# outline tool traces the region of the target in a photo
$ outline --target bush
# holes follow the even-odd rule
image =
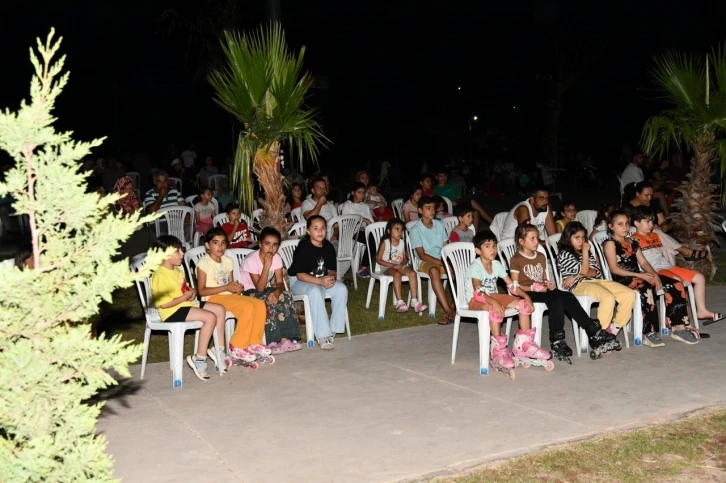
[[[31,48],[31,59],[35,72],[31,85],[31,103],[22,102],[18,112],[0,111],[0,147],[11,155],[16,162],[0,186],[0,196],[13,195],[15,212],[28,215],[33,246],[34,269],[0,272],[0,310],[2,314],[0,331],[0,482],[28,481],[41,482],[113,481],[112,459],[104,452],[107,443],[104,437],[95,435],[95,426],[102,405],[87,402],[97,391],[117,383],[108,370],[129,377],[128,365],[137,359],[141,351],[140,346],[121,341],[120,337],[92,339],[87,319],[97,312],[101,300],[110,301],[115,288],[131,286],[135,277],[147,276],[150,268],[158,266],[164,254],[150,254],[148,269],[140,274],[131,274],[126,261],[111,262],[122,242],[128,239],[140,225],[153,218],[121,217],[110,209],[119,197],[113,194],[100,199],[96,193],[85,193],[86,174],[79,172],[79,161],[103,141],[74,142],[70,133],[56,133],[52,113],[55,102],[68,80],[68,73],[61,74],[64,58],[52,63],[61,41],[54,41],[52,29],[44,45],[38,38],[37,55]]]

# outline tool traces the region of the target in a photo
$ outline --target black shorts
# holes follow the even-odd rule
[[[174,313],[165,320],[165,322],[185,322],[189,313],[190,309],[196,307],[182,307],[177,309]],[[206,302],[199,302],[199,308],[203,308]]]

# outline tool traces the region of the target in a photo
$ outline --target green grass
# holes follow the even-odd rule
[[[465,476],[437,481],[460,483],[569,482],[630,482],[653,481],[726,481],[726,410],[719,410],[715,412],[695,414],[675,422],[635,430],[612,433],[589,441],[575,443],[529,456],[520,457],[479,470]]]
[[[391,303],[392,286],[389,286],[388,304],[384,320],[378,320],[379,284],[375,286],[369,310],[365,308],[369,280],[358,279],[358,289],[349,288],[348,309],[352,334],[356,335],[436,323],[444,314],[437,305],[437,318],[429,318],[426,312],[422,317],[412,311],[402,314],[396,313]],[[102,304],[99,314],[92,320],[98,332],[108,335],[121,334],[123,339],[143,342],[145,323],[135,287],[115,291],[112,304]],[[153,332],[150,343],[148,362],[169,361],[167,337],[165,332]],[[191,330],[185,340],[185,354],[192,353],[193,339]],[[407,284],[404,284],[403,297],[407,296]],[[422,293],[426,294],[427,286],[425,281]],[[304,326],[301,326],[302,336],[305,340]]]

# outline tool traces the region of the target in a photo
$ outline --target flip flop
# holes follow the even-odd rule
[[[713,314],[713,318],[705,321],[702,325],[709,325],[722,320],[726,318],[726,314],[716,312],[714,313]]]
[[[454,322],[454,319],[449,317],[445,315],[438,323],[438,325],[448,325]]]

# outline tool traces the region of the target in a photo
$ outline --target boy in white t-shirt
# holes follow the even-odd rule
[[[501,334],[501,325],[504,319],[504,313],[507,308],[515,308],[519,310],[519,329],[529,329],[531,325],[530,315],[533,310],[533,305],[527,293],[514,283],[501,263],[497,259],[497,237],[489,230],[480,233],[474,237],[475,252],[479,257],[467,270],[464,287],[465,295],[465,300],[469,300],[469,310],[488,310],[491,334],[491,359],[493,365],[509,369],[514,368],[515,364],[507,347],[507,337]],[[497,288],[497,283],[500,278],[507,284],[509,294],[499,294]]]

